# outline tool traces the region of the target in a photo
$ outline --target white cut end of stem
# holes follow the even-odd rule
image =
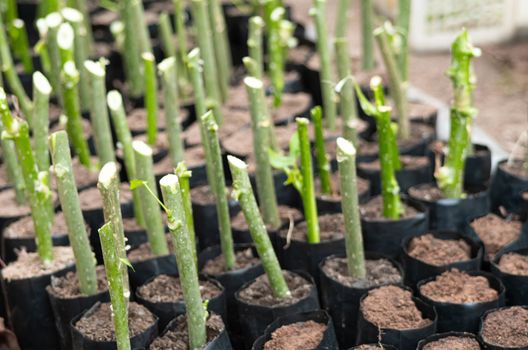
[[[67,50],[71,49],[73,47],[74,39],[75,35],[72,26],[68,23],[62,23],[59,28],[57,36],[57,42],[58,46],[62,49]]]
[[[70,60],[71,61],[68,61],[64,64],[63,69],[64,72],[67,77],[74,78],[78,76],[79,74],[74,62]]]
[[[230,155],[227,156],[227,157],[229,164],[230,164],[235,167],[242,170],[247,170],[247,164],[242,160],[234,156]]]
[[[25,26],[25,25],[24,21],[18,18],[17,18],[12,21],[12,25],[19,30],[24,28]]]
[[[78,23],[82,22],[84,17],[82,13],[76,9],[70,7],[66,7],[61,10],[61,15],[62,13],[63,18],[70,22]]]
[[[256,25],[260,28],[263,28],[264,26],[264,22],[262,18],[263,17],[258,16],[254,16],[250,18],[250,22]]]
[[[48,27],[45,19],[43,18],[39,18],[35,23],[36,26],[40,36],[42,38],[46,36],[48,29]]]
[[[338,151],[340,151],[344,154],[348,156],[352,156],[356,154],[356,150],[353,144],[349,141],[341,137],[339,137],[336,142],[337,144]]]
[[[245,77],[244,80],[245,85],[253,89],[262,89],[263,87],[263,82],[259,79],[254,77],[248,76],[249,77]]]
[[[61,23],[62,23],[62,19],[61,15],[57,12],[53,12],[46,16],[45,20],[48,28],[58,28]]]
[[[306,118],[302,117],[298,117],[294,120],[296,120],[297,125],[309,125],[309,120]]]
[[[280,20],[284,17],[285,13],[285,11],[283,7],[276,7],[272,12],[270,16],[271,20],[275,22]]]
[[[132,144],[134,151],[144,156],[150,157],[153,153],[152,148],[149,146],[144,142],[140,140],[134,140],[132,143]]]
[[[33,85],[41,94],[46,95],[50,95],[52,91],[52,88],[47,78],[40,71],[36,71],[33,75],[32,77]]]
[[[123,105],[122,97],[120,93],[116,90],[112,90],[108,92],[107,97],[107,104],[110,110],[116,111],[117,110],[121,109]]]
[[[176,63],[175,57],[168,57],[161,61],[158,65],[158,69],[159,71],[164,73],[174,68],[175,66],[175,61]]]
[[[100,171],[98,178],[98,182],[104,186],[105,188],[109,188],[110,184],[114,178],[117,178],[117,166],[115,162],[107,162],[102,168]]]
[[[382,80],[380,76],[376,75],[377,76],[373,76],[370,81],[370,85],[371,89],[375,89],[376,88],[382,84]]]
[[[173,174],[167,174],[161,178],[160,182],[159,182],[161,187],[164,188],[169,188],[175,190],[177,185],[179,184],[179,180],[177,175]]]
[[[198,60],[200,57],[200,49],[198,48],[194,48],[189,52],[188,57],[189,61]]]
[[[155,60],[154,55],[150,52],[143,52],[141,55],[141,56],[144,61],[154,62]]]
[[[92,61],[87,59],[84,63],[84,65],[85,69],[91,74],[101,78],[105,76],[105,70],[103,65],[99,62]]]
[[[123,22],[121,21],[117,21],[117,20],[113,22],[112,22],[110,26],[110,30],[113,35],[116,36],[124,32],[125,27]]]
[[[382,113],[390,112],[392,111],[392,107],[390,106],[382,106],[378,107],[378,110]]]

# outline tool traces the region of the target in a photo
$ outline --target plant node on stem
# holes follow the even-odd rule
[[[330,195],[333,193],[331,179],[331,172],[330,165],[327,154],[325,148],[324,131],[322,123],[322,110],[320,106],[315,106],[317,107],[312,108],[311,113],[312,120],[314,124],[315,140],[315,151],[317,166],[318,173],[320,181],[322,194]]]

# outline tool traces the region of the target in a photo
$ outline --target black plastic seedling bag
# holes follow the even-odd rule
[[[498,294],[498,298],[492,301],[486,302],[459,304],[454,303],[438,302],[431,299],[421,294],[420,287],[426,283],[432,281],[435,277],[429,278],[418,283],[417,288],[420,298],[434,307],[438,316],[437,325],[438,332],[454,331],[463,332],[476,332],[479,327],[480,318],[486,311],[503,306],[505,298],[505,289],[501,281],[491,274],[483,271],[469,271],[468,274],[472,276],[483,276],[489,281],[490,287],[496,290]]]
[[[389,345],[378,343],[371,343],[369,344],[361,344],[357,346],[347,349],[350,350],[356,350],[360,349],[360,346],[363,345],[381,346],[383,350],[398,350],[396,347]]]
[[[36,248],[35,237],[19,238],[2,237],[2,254],[5,263],[14,262],[17,258],[17,251],[21,251],[23,247],[28,252],[35,252]],[[67,233],[59,235],[53,235],[52,238],[53,246],[69,246],[69,239]]]
[[[279,328],[294,323],[312,321],[326,325],[326,329],[323,334],[321,341],[317,347],[312,350],[337,350],[339,349],[335,335],[332,319],[326,311],[320,310],[305,312],[283,316],[272,322],[266,329],[263,335],[258,338],[254,343],[251,350],[263,350],[266,342],[270,340],[273,332]]]
[[[501,206],[509,212],[521,215],[526,215],[527,204],[521,195],[526,191],[528,191],[528,178],[521,177],[503,170],[502,166],[508,161],[504,160],[498,163],[490,188],[491,208],[494,212]]]
[[[328,311],[334,322],[334,327],[337,339],[341,348],[345,349],[355,345],[355,333],[357,330],[357,316],[359,312],[359,305],[361,297],[371,289],[376,287],[368,288],[355,288],[347,286],[326,275],[322,270],[325,261],[337,256],[329,256],[319,264],[320,274],[320,288],[319,290],[322,307]],[[379,253],[365,252],[365,258],[369,260],[385,258],[389,260],[399,271],[402,277],[402,281],[400,285],[403,285],[404,275],[402,268],[397,262]],[[339,256],[344,258],[344,255]]]
[[[472,339],[478,342],[482,349],[482,344],[480,340],[475,334],[464,332],[458,332],[450,331],[450,332],[434,334],[420,341],[418,344],[417,350],[423,350],[426,345],[432,342],[434,342],[444,338],[451,337],[467,338]]]
[[[484,321],[487,315],[492,312],[508,308],[509,307],[503,307],[495,309],[486,311],[482,316],[480,320],[480,325],[478,333],[478,336],[481,341],[482,344],[484,344],[484,349],[489,350],[528,350],[528,346],[516,347],[512,347],[500,346],[488,343],[485,338],[484,338],[482,333],[483,329],[482,329]],[[525,309],[528,309],[528,306],[521,306]]]
[[[72,350],[114,350],[118,347],[115,341],[95,341],[88,338],[79,332],[75,326],[75,325],[82,317],[87,316],[95,312],[101,303],[97,303],[89,309],[81,314],[78,315],[71,321],[70,326],[72,337]],[[146,348],[155,339],[158,334],[158,321],[156,316],[154,314],[155,322],[144,331],[130,338],[130,341],[132,350],[138,350]]]
[[[506,291],[506,305],[528,305],[528,276],[516,275],[501,271],[498,265],[502,256],[510,252],[514,252],[523,255],[528,255],[528,245],[525,243],[523,248],[519,248],[514,245],[499,252],[491,264],[491,271],[495,276],[501,280],[505,287]]]
[[[161,274],[172,275],[178,275],[178,270],[176,262],[176,258],[174,254],[168,254],[168,255],[156,257],[152,257],[146,260],[141,261],[131,262],[132,268],[128,269],[130,284],[133,291],[137,290],[137,287],[144,284],[153,277]]]
[[[406,237],[401,243],[402,253],[401,258],[402,264],[406,273],[406,284],[414,288],[419,281],[438,275],[445,271],[455,268],[462,271],[479,271],[481,267],[484,249],[481,243],[476,241],[470,237],[454,231],[433,231],[435,232],[427,232],[418,235]],[[457,240],[462,239],[471,247],[471,259],[466,261],[457,262],[446,265],[438,266],[434,266],[410,256],[407,248],[411,240],[415,237],[430,233],[436,238],[441,239]]]

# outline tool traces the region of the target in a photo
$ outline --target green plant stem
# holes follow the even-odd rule
[[[115,248],[115,240],[113,236],[113,232],[111,224],[107,223],[98,230],[102,247],[105,270],[108,282],[111,303],[112,307],[115,336],[118,350],[131,350],[128,323],[128,299],[125,295],[125,284],[121,273],[120,272],[120,267],[125,264],[120,260]]]
[[[134,10],[133,1],[121,1],[120,6],[121,15],[124,25],[124,29],[125,33],[124,38],[124,55],[123,55],[125,66],[125,71],[127,79],[127,83],[129,84],[130,94],[134,97],[138,97],[144,92],[141,58],[139,54],[140,50],[140,46],[136,36],[137,27],[134,18]]]
[[[389,76],[389,81],[390,89],[396,108],[398,120],[398,136],[400,140],[408,140],[410,137],[410,124],[408,112],[407,87],[408,83],[402,79],[394,52],[389,41],[387,23],[384,26],[377,28],[374,35],[378,44],[380,50]]]
[[[49,176],[48,172],[38,172],[37,167],[31,146],[29,134],[29,127],[26,121],[12,116],[9,108],[6,95],[4,90],[0,87],[0,113],[4,129],[2,133],[2,138],[12,139],[15,145],[18,160],[20,164],[24,181],[26,185],[26,194],[31,210],[35,233],[35,239],[38,255],[45,264],[53,261],[53,249],[51,232],[52,220],[52,195],[49,186]]]
[[[203,116],[207,111],[206,103],[205,99],[204,86],[200,64],[200,50],[196,47],[188,54],[188,64],[191,80],[193,86],[196,115],[199,116]],[[208,139],[201,118],[198,118],[201,139],[206,161],[206,170],[208,182],[210,186],[214,184],[213,180],[211,153]],[[212,193],[215,194],[215,187],[210,187]]]
[[[152,149],[148,145],[141,141],[133,141],[132,144],[134,151],[136,163],[136,178],[145,182],[148,187],[155,195],[155,197],[150,195],[147,188],[143,186],[135,190],[140,192],[143,215],[145,219],[146,228],[152,254],[155,256],[164,256],[169,254],[167,243],[164,234],[164,229],[159,204],[157,201],[157,188],[153,171]]]
[[[262,81],[253,77],[246,77],[244,81],[250,101],[250,108],[252,120],[253,144],[256,161],[256,180],[258,197],[260,201],[261,205],[264,222],[273,229],[277,229],[281,226],[281,221],[278,208],[272,170],[269,157],[269,150],[271,146],[270,135],[271,119],[267,112],[266,103],[264,95],[264,87]]]
[[[46,27],[47,25],[46,42],[47,56],[49,57],[50,69],[50,76],[48,77],[52,86],[54,92],[58,99],[61,106],[64,106],[61,78],[61,73],[62,63],[61,56],[57,40],[58,29],[62,22],[62,18],[58,12],[53,12],[46,16]]]
[[[200,54],[203,59],[203,66],[204,72],[203,76],[205,88],[209,102],[214,110],[214,114],[217,119],[217,124],[221,125],[222,121],[221,102],[220,83],[218,77],[218,62],[215,61],[215,57],[214,48],[212,40],[212,33],[208,17],[206,0],[191,0],[191,8],[197,34],[197,39],[200,50]]]
[[[374,47],[373,26],[373,22],[374,12],[373,7],[372,0],[361,0],[360,4],[361,8],[361,16],[362,24],[361,22],[362,34],[362,66],[363,70],[368,71],[372,70],[375,66],[374,55]]]
[[[346,32],[348,17],[348,12],[350,4],[350,0],[338,0],[337,10],[336,17],[336,21],[335,38],[346,38]]]
[[[248,76],[256,77],[260,74],[261,75],[258,65],[256,61],[250,57],[242,57],[242,61],[245,68],[247,72]]]
[[[146,51],[142,56],[144,70],[145,88],[145,104],[147,115],[147,144],[152,145],[156,144],[157,134],[157,116],[158,112],[157,91],[157,82],[154,55]]]
[[[138,42],[138,47],[139,49],[138,54],[141,54],[145,52],[149,52],[152,53],[152,46],[144,14],[143,2],[140,0],[130,0],[132,8],[131,14],[132,14],[133,35]]]
[[[362,279],[366,277],[365,261],[360,217],[359,210],[357,181],[356,168],[356,150],[352,143],[343,138],[337,138],[337,157],[340,179],[341,198],[342,208],[345,224],[345,243],[348,271],[350,276],[355,278]]]
[[[274,107],[279,107],[282,103],[282,95],[285,83],[284,80],[284,62],[283,49],[281,41],[280,24],[284,17],[285,11],[283,7],[276,7],[273,11],[269,10],[270,14],[267,30],[268,38],[267,44],[269,60],[268,69],[273,89],[273,94],[274,98],[273,103]],[[266,2],[265,6],[266,8],[274,6],[272,2]]]
[[[176,260],[186,308],[186,315],[189,343],[189,349],[195,349],[202,348],[205,344],[207,340],[206,327],[206,317],[204,308],[202,302],[197,267],[194,261],[193,251],[194,251],[193,243],[189,238],[188,226],[184,212],[184,206],[178,178],[175,174],[170,174],[165,176],[160,180],[160,184],[165,204],[168,209],[169,228],[173,237]]]
[[[86,52],[90,53],[92,51],[93,35],[90,20],[90,15],[86,1],[87,0],[75,0],[74,3],[76,10],[80,12],[82,16],[85,40],[83,40]]]
[[[89,57],[91,37],[85,26],[85,22],[82,13],[72,8],[64,8],[61,12],[64,17],[72,27],[74,35],[74,50],[73,48],[74,59],[76,67],[83,67],[84,63]],[[91,105],[90,83],[90,79],[88,76],[88,72],[84,69],[80,69],[79,92],[82,110],[88,110]]]
[[[33,87],[33,101],[34,105],[33,114],[31,118],[31,126],[35,151],[35,157],[39,171],[48,171],[50,165],[47,141],[49,128],[49,100],[52,90],[51,86],[45,76],[39,72],[35,72],[32,77]]]
[[[67,117],[67,127],[66,129],[71,140],[76,154],[79,158],[80,163],[89,169],[92,169],[90,154],[88,145],[83,132],[81,121],[81,117],[77,87],[79,79],[79,73],[77,70],[73,61],[67,61],[64,65],[62,72],[62,89],[64,96],[64,111]]]
[[[307,242],[311,244],[320,243],[318,218],[314,189],[314,183],[312,169],[312,159],[310,143],[308,132],[309,121],[305,118],[296,118],[297,128],[297,132],[299,140],[301,159],[302,187],[301,196],[304,208],[304,214],[307,226]]]
[[[335,39],[335,46],[337,66],[338,76],[340,82],[336,88],[340,96],[340,109],[343,126],[343,134],[344,138],[356,145],[358,140],[357,133],[358,113],[356,103],[356,98],[351,77],[350,63],[349,59],[348,50],[347,39],[343,37],[340,37]]]
[[[59,197],[68,230],[68,237],[74,253],[76,264],[76,273],[79,283],[79,287],[82,294],[87,295],[94,295],[98,290],[96,272],[96,261],[94,255],[91,250],[83,216],[81,209],[75,180],[73,174],[71,157],[67,133],[64,131],[59,131],[50,135],[49,145],[53,162],[53,172],[57,181]]]
[[[61,6],[61,1],[59,0],[44,0],[39,3],[37,11],[37,17],[39,18],[44,17],[53,12],[56,12],[60,10]]]
[[[218,69],[217,68],[221,97],[221,101],[227,101],[230,80],[232,67],[231,53],[224,15],[223,16],[223,11],[219,0],[207,0],[208,6],[210,25],[212,32],[213,43]]]
[[[132,145],[132,138],[130,130],[129,130],[123,105],[123,100],[121,95],[117,90],[112,90],[107,95],[107,102],[117,138],[122,149],[125,169],[129,179],[136,179],[136,166],[134,152]],[[133,198],[134,216],[139,226],[143,227],[145,226],[145,222],[141,206],[141,199],[139,191],[132,191]]]
[[[233,180],[233,197],[239,201],[251,235],[266,274],[268,278],[273,295],[277,298],[281,299],[286,298],[291,296],[279,263],[261,217],[259,211],[250,183],[247,171],[247,166],[244,162],[237,158],[229,155],[228,160]]]
[[[17,204],[20,205],[24,204],[26,200],[25,195],[25,186],[24,179],[22,175],[22,171],[19,163],[17,158],[15,145],[13,141],[5,138],[1,138],[0,143],[3,158],[8,180],[13,186],[15,191],[16,199]]]
[[[75,38],[72,26],[67,22],[62,22],[57,33],[57,43],[59,47],[59,51],[61,59],[61,63],[62,67],[66,62],[70,61],[74,61],[74,42]]]
[[[13,46],[13,50],[17,56],[20,60],[24,68],[25,73],[30,74],[33,70],[33,64],[31,56],[31,50],[29,44],[27,33],[24,21],[18,18],[16,18],[9,22],[8,23],[9,31],[11,35]]]
[[[105,68],[105,63],[100,61],[96,62],[87,60],[84,64],[84,71],[86,71],[89,78],[91,93],[90,112],[91,124],[93,128],[93,135],[95,143],[96,152],[99,158],[100,163],[104,164],[115,161],[114,144],[112,137],[108,112],[106,101],[106,88],[105,79],[106,75]]]
[[[174,8],[174,27],[176,32],[177,48],[178,71],[179,75],[180,93],[182,94],[186,92],[186,90],[189,78],[189,74],[186,63],[187,61],[187,40],[185,24],[185,20],[186,16],[185,11],[185,0],[173,0]]]
[[[255,63],[256,69],[251,75],[258,79],[262,79],[263,63],[263,36],[264,22],[260,16],[254,16],[249,19],[249,35],[247,43],[248,46],[249,56]]]
[[[0,17],[0,54],[1,70],[4,75],[9,86],[18,99],[21,109],[25,116],[31,116],[32,110],[32,104],[21,83],[15,68],[8,43],[5,27],[2,19]]]
[[[220,236],[220,243],[224,260],[224,265],[227,272],[235,266],[235,257],[234,246],[231,228],[231,224],[225,182],[221,150],[218,137],[218,126],[215,121],[212,111],[209,111],[201,117],[202,121],[206,130],[206,134],[209,141],[210,157],[212,168],[212,172],[213,178],[210,179],[210,186],[215,189],[216,208],[218,217]],[[214,185],[211,184],[214,181]]]
[[[161,84],[163,93],[164,109],[165,122],[167,129],[169,141],[169,154],[171,158],[173,167],[176,167],[178,163],[184,159],[184,144],[181,135],[181,127],[179,119],[180,107],[178,99],[178,85],[176,79],[176,59],[174,56],[164,59],[158,66],[158,71],[161,78]]]
[[[310,11],[310,15],[314,18],[317,34],[317,49],[320,60],[320,82],[322,94],[323,108],[325,121],[329,130],[334,130],[336,125],[336,108],[334,90],[334,80],[332,75],[330,50],[328,48],[328,42],[327,27],[325,18],[326,8],[326,0],[314,0],[314,6]]]
[[[408,61],[409,51],[408,47],[409,37],[409,32],[411,9],[411,0],[398,0],[398,13],[396,21],[396,25],[401,32],[401,45],[400,52],[398,56],[398,62],[400,75],[403,81],[408,81]]]
[[[188,227],[189,234],[192,244],[195,261],[197,264],[196,238],[194,226],[194,220],[193,216],[192,203],[190,193],[190,185],[189,180],[192,175],[192,171],[188,170],[184,162],[182,161],[176,166],[175,173],[178,176],[179,182],[185,214],[185,221]]]
[[[112,252],[121,263],[116,266],[117,273],[121,275],[120,279],[123,289],[123,294],[127,302],[130,294],[128,275],[128,270],[125,262],[127,262],[126,247],[126,241],[124,233],[121,210],[121,206],[119,198],[119,175],[117,165],[114,161],[104,164],[100,172],[97,186],[103,199],[103,214],[106,225],[110,227],[112,238]],[[105,248],[103,245],[103,258]],[[105,269],[107,259],[105,257]],[[108,278],[108,270],[107,275]]]
[[[172,29],[168,13],[166,12],[162,12],[159,17],[159,24],[158,24],[161,41],[162,46],[165,57],[176,57],[176,48],[174,42]]]
[[[326,152],[325,147],[324,133],[322,119],[322,111],[320,106],[317,106],[311,109],[311,117],[314,124],[315,140],[315,153],[318,173],[321,185],[321,193],[330,195],[332,194],[331,173],[330,164],[328,160],[328,156]]]

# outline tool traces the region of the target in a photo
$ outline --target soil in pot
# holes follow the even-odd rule
[[[528,320],[528,310],[526,307],[514,306],[513,307],[501,308],[490,312],[486,314],[483,320],[480,334],[484,342],[489,345],[504,348],[515,348],[524,349],[528,347],[528,334],[527,330]]]
[[[463,261],[467,261],[471,259],[471,247],[464,239],[441,239],[437,238],[432,234],[425,234],[412,238],[407,247],[407,254],[421,261],[434,266],[441,266]]]
[[[52,277],[50,287],[49,285],[49,290],[55,297],[63,299],[72,299],[84,296],[80,290],[79,285],[79,281],[75,272],[71,271],[60,277]],[[98,267],[96,271],[97,273],[97,293],[108,291],[107,281],[103,267]]]
[[[421,350],[447,350],[445,349],[454,350],[480,350],[481,348],[479,342],[475,339],[468,337],[453,336],[449,336],[427,343]]]
[[[179,302],[183,301],[183,291],[181,286],[179,277],[164,275],[159,275],[146,284],[138,288],[137,293],[142,298],[151,302]],[[212,299],[223,291],[215,284],[207,280],[200,280],[200,290],[202,299],[207,300]]]
[[[319,222],[320,236],[321,242],[344,239],[344,217],[340,214],[325,214],[318,217]],[[307,236],[306,234],[307,230],[307,221],[303,221],[293,226],[292,232],[287,228],[279,231],[279,235],[283,238],[297,241],[306,242]]]
[[[420,293],[426,297],[436,302],[459,304],[482,303],[496,300],[499,296],[497,290],[491,287],[487,278],[480,276],[473,276],[456,269],[452,269],[441,274],[435,279],[420,286]]]
[[[184,154],[184,161],[187,168],[191,169],[205,165],[205,155],[204,150],[202,146],[195,146],[197,147],[186,148]],[[170,156],[166,156],[161,160],[153,165],[154,170],[154,174],[158,177],[170,173],[174,172],[174,167]],[[193,178],[195,175],[193,172]]]
[[[155,339],[149,347],[149,350],[188,350],[188,342],[187,323],[183,315],[175,319],[176,324],[172,327],[172,322],[169,326],[167,331],[161,336]],[[225,327],[220,316],[213,314],[208,318],[206,323],[207,331],[207,343],[210,343],[217,338],[220,334],[224,332]]]
[[[272,332],[271,337],[264,345],[263,350],[296,350],[300,349],[311,350],[316,349],[320,343],[327,328],[325,324],[316,322],[312,320],[302,322],[298,322],[291,324],[285,325]]]
[[[29,215],[31,212],[29,205],[24,204],[19,206],[16,200],[16,193],[14,189],[9,188],[2,191],[0,191],[0,203],[2,203],[2,211],[1,215],[2,219],[2,222],[7,221],[24,216]]]
[[[386,219],[383,215],[383,200],[382,196],[376,196],[366,203],[360,206],[360,210],[361,218],[365,220],[374,221],[389,221],[393,219]],[[400,219],[406,219],[415,217],[419,212],[415,207],[403,202],[402,203],[404,210],[403,214],[400,217]]]
[[[470,223],[471,227],[483,243],[489,260],[492,260],[496,253],[502,248],[518,239],[521,234],[521,222],[513,220],[506,220],[494,214],[490,214],[477,218]]]
[[[364,344],[356,347],[354,347],[350,350],[384,350],[388,348],[378,345],[368,344]]]
[[[409,291],[396,286],[389,285],[371,290],[363,300],[360,307],[362,313],[366,320],[380,328],[403,330],[420,328],[431,324],[433,321],[423,316],[412,298],[412,293]]]
[[[499,268],[502,272],[518,276],[528,276],[528,256],[524,255],[515,252],[511,252],[503,255],[500,259],[498,265]]]
[[[72,326],[87,339],[99,342],[110,342],[115,341],[114,325],[112,318],[111,303],[101,303],[93,312],[80,318]],[[156,318],[146,307],[134,302],[129,302],[128,315],[129,334],[131,338],[144,332],[156,322]]]
[[[127,117],[127,121],[129,128],[133,135],[145,133],[147,129],[147,115],[146,109],[142,108],[136,108],[129,112]],[[158,131],[164,131],[166,126],[165,114],[163,109],[159,109],[158,113],[156,118]],[[189,117],[189,111],[184,108],[180,108],[178,118],[179,116],[179,122],[182,123]]]
[[[526,215],[526,200],[522,193],[526,191],[528,184],[528,172],[524,167],[524,163],[521,161],[508,162],[507,160],[502,160],[497,166],[497,168],[491,184],[490,194],[493,210],[504,208],[509,212]]]
[[[258,257],[254,255],[252,248],[247,248],[247,249],[235,251],[235,264],[232,271],[243,269],[255,266],[260,264],[260,261]],[[225,269],[225,261],[223,255],[219,255],[213,259],[207,261],[202,269],[202,273],[212,276],[215,276],[226,272]]]
[[[163,131],[164,132],[158,132],[156,139],[155,145],[150,145],[147,141],[147,134],[140,134],[134,137],[133,140],[138,140],[144,142],[152,148],[152,152],[153,162],[156,163],[165,157],[168,153],[169,144],[167,132]],[[123,154],[122,149],[116,149],[116,155],[119,159],[123,159]]]
[[[331,174],[331,184],[333,193],[329,195],[321,193],[321,185],[320,178],[316,177],[314,185],[316,193],[317,205],[319,214],[332,213],[341,212],[341,205],[340,182],[338,171]],[[370,196],[370,182],[367,180],[357,176],[357,186],[359,202],[364,203]]]
[[[97,187],[94,186],[79,192],[79,198],[80,204],[82,211],[102,210],[103,204],[102,198],[99,191]],[[120,204],[126,204],[131,203],[132,199],[132,191],[127,183],[121,183],[119,189],[120,189],[119,194]]]
[[[147,242],[134,249],[130,250],[127,254],[127,256],[131,263],[139,262],[147,260],[153,258],[153,256],[150,248],[150,244]],[[169,254],[173,254],[173,246],[172,235],[168,232],[165,236],[168,246],[169,250]]]
[[[54,247],[53,252],[54,258],[51,263],[44,265],[37,253],[27,252],[23,250],[19,253],[17,260],[11,263],[2,269],[2,278],[8,281],[32,278],[54,273],[68,266],[73,265],[75,261],[71,247]]]

